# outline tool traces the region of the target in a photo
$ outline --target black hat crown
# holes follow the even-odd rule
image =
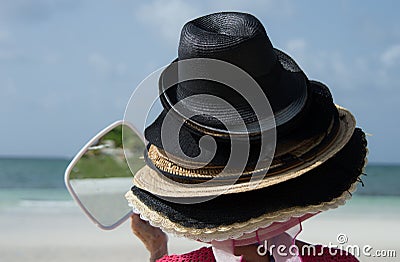
[[[232,64],[246,71],[258,84],[267,97],[273,111],[277,128],[282,130],[290,121],[295,119],[305,107],[307,96],[307,84],[308,80],[293,60],[288,56],[278,50],[274,49],[261,22],[250,14],[231,12],[225,12],[207,15],[186,23],[182,29],[178,51],[178,61],[199,58],[207,58],[221,60]],[[180,65],[178,64],[176,71],[166,69],[160,80],[161,101],[167,110],[171,109],[178,101],[182,101],[187,111],[194,112],[193,122],[204,129],[208,127],[224,129],[224,123],[234,126],[243,121],[246,125],[249,133],[257,133],[265,131],[258,123],[263,120],[257,118],[252,107],[243,96],[231,88],[221,83],[201,79],[182,82],[169,89],[166,83],[170,81],[177,82],[167,78],[179,78]],[[216,96],[227,102],[234,107],[241,117],[241,120],[237,119],[237,114],[233,114],[226,105],[217,105],[191,96],[199,94],[204,94]]]
[[[240,67],[254,77],[262,76],[269,72],[275,64],[277,60],[277,56],[263,26],[257,18],[249,14],[239,13],[229,13],[225,12],[221,13],[212,14],[198,18],[185,24],[182,29],[180,39],[178,51],[178,59],[181,60],[193,58],[210,58],[222,60],[233,64]]]

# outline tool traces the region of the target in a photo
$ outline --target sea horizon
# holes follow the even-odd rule
[[[60,204],[60,201],[71,201],[73,200],[66,187],[64,181],[65,170],[72,159],[58,158],[30,157],[0,157],[0,207],[9,207],[13,206],[21,207],[46,205],[48,206]],[[388,164],[368,163],[365,170],[365,174],[361,176],[362,182],[358,184],[357,189],[353,194],[356,198],[361,197],[381,197],[382,202],[384,196],[390,203],[394,199],[400,198],[400,164]],[[128,191],[131,185],[127,185]]]
[[[0,155],[0,160],[3,159],[7,159],[36,160],[59,160],[72,161],[73,157],[75,156],[68,157],[70,156],[61,156],[37,155],[39,156],[33,155]],[[400,166],[400,162],[377,162],[368,160],[367,166],[372,165],[377,166],[375,165],[384,166]]]

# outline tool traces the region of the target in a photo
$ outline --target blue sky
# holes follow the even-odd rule
[[[135,1],[117,0],[104,1],[84,0],[80,1],[58,0],[15,0],[0,2],[0,117],[2,122],[0,132],[0,156],[71,157],[97,132],[115,120],[122,119],[125,107],[133,90],[148,74],[172,61],[176,57],[179,32],[185,22],[200,15],[223,10],[245,11],[253,14],[262,21],[274,46],[290,54],[310,78],[320,80],[330,87],[336,103],[348,108],[355,114],[359,126],[372,135],[369,139],[369,162],[400,163],[399,148],[400,116],[400,19],[398,15],[400,1],[301,1],[289,0],[277,1],[265,0],[247,1],[225,0],[214,1],[162,0]]]

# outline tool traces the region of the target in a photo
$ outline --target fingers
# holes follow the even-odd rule
[[[131,227],[132,231],[144,244],[148,251],[152,254],[157,253],[161,253],[166,254],[167,250],[167,235],[158,228],[152,226],[149,222],[142,220],[138,214],[133,214],[131,217]]]
[[[136,234],[142,231],[143,231],[144,227],[146,227],[146,221],[142,220],[138,214],[133,214],[131,217],[131,228],[134,234]]]

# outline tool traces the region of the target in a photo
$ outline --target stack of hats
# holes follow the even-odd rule
[[[237,239],[246,234],[297,218],[301,221],[321,211],[336,207],[344,203],[355,189],[365,163],[367,152],[365,134],[356,125],[355,119],[349,111],[334,104],[330,91],[326,85],[308,78],[290,56],[273,47],[262,24],[253,15],[231,12],[226,12],[203,16],[185,24],[181,33],[177,58],[161,75],[159,83],[160,97],[164,110],[152,124],[145,129],[145,136],[148,141],[145,157],[147,165],[134,175],[134,185],[126,197],[136,212],[151,223],[167,232],[193,239],[208,242],[215,240]],[[224,83],[203,77],[181,81],[182,72],[193,70],[195,74],[211,76],[220,74],[213,66],[213,61],[221,61],[243,71],[243,77],[236,74],[229,74],[241,87],[236,90]],[[230,158],[234,155],[242,155],[243,164],[238,164]],[[250,76],[254,84],[243,85],[246,76]],[[257,114],[259,106],[264,107],[266,114]],[[258,100],[257,91],[267,98]],[[266,103],[251,104],[252,99]],[[190,65],[184,61],[196,61]]]

